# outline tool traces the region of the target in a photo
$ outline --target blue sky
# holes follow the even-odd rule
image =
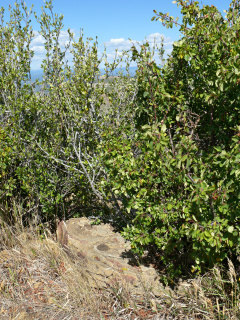
[[[83,28],[85,36],[95,38],[97,35],[101,51],[105,44],[109,53],[110,58],[117,47],[120,50],[130,48],[129,38],[135,41],[141,42],[145,39],[151,40],[154,38],[159,42],[162,35],[164,37],[166,52],[170,52],[172,42],[177,40],[180,36],[177,28],[169,29],[164,28],[160,22],[151,21],[154,8],[158,11],[167,12],[174,16],[180,16],[180,11],[176,4],[172,4],[172,0],[55,0],[53,3],[55,13],[64,14],[64,28],[62,35],[62,43],[67,40],[67,34],[64,30],[69,28],[79,35],[79,30]],[[41,37],[36,33],[33,45],[36,51],[36,55],[32,65],[33,69],[39,69],[41,58],[43,54]],[[200,4],[212,4],[218,7],[223,14],[223,10],[228,8],[231,0],[199,0]],[[40,13],[43,0],[24,0],[29,7],[32,3],[36,12]],[[15,0],[1,0],[0,6],[7,8],[9,4],[13,4]],[[37,25],[33,24],[34,30],[37,31]]]

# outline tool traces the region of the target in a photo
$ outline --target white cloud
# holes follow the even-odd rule
[[[104,43],[104,44],[107,49],[114,50],[118,49],[119,51],[128,50],[129,50],[135,41],[127,40],[123,38],[118,38],[120,39],[110,39],[110,41]]]
[[[107,51],[107,56],[111,62],[113,60],[115,56],[115,51],[118,50],[119,56],[123,51],[128,50],[130,50],[133,45],[137,46],[135,47],[140,47],[143,43],[147,41],[152,49],[154,46],[159,47],[163,42],[163,44],[165,51],[165,56],[166,58],[169,53],[171,53],[173,41],[172,42],[171,38],[167,37],[163,34],[157,33],[153,33],[148,35],[145,39],[140,41],[127,39],[122,38],[110,39],[110,41],[104,43],[105,46]]]
[[[173,43],[173,42],[170,38],[165,36],[164,34],[157,33],[153,33],[149,35],[146,38],[146,39],[149,43],[153,43],[160,44],[163,42],[164,46],[168,45],[172,45]]]
[[[123,38],[113,38],[108,41],[104,43],[107,53],[107,57],[110,62],[114,62],[113,61],[116,56],[116,49],[117,51],[117,56],[119,56],[125,51],[130,50],[133,45],[137,47],[141,46],[145,42],[147,41],[152,49],[154,45],[159,46],[163,42],[164,47],[165,51],[165,57],[171,53],[173,41],[168,37],[163,34],[157,33],[153,33],[148,35],[145,39],[140,41],[136,40],[132,40]],[[38,32],[34,30],[34,37],[31,44],[31,49],[35,52],[34,56],[32,60],[32,69],[40,69],[41,63],[45,56],[45,50],[44,45],[45,41],[42,35]],[[69,44],[69,36],[67,30],[62,30],[59,36],[59,43],[62,50]],[[70,53],[67,53],[66,58],[71,64],[72,58]],[[99,56],[101,56],[101,50],[102,46],[99,46]],[[73,32],[73,30],[70,31]]]
[[[34,31],[34,35],[31,45],[35,46],[39,46],[44,45],[45,40],[44,40],[43,36],[36,31]]]
[[[106,48],[110,48],[119,49],[119,50],[126,49],[124,50],[130,49],[133,44],[137,45],[138,44],[140,45],[144,43],[144,40],[142,41],[133,40],[121,38],[117,39],[110,39],[110,41],[106,42],[105,43]],[[154,33],[149,35],[145,38],[145,41],[148,41],[150,45],[155,43],[156,44],[161,44],[163,40],[163,42],[164,46],[168,46],[173,44],[173,42],[170,38],[165,36],[165,35],[158,33]]]
[[[121,39],[112,39],[107,43],[110,45],[116,46],[121,45],[124,43],[126,43],[126,40],[123,38],[119,38]]]
[[[31,46],[31,51],[32,49],[35,53],[35,54],[39,55],[37,54],[44,54],[45,50],[44,46],[36,45],[35,46]]]

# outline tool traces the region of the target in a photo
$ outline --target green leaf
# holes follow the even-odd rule
[[[144,99],[145,98],[149,96],[149,92],[147,91],[145,91],[143,95]]]
[[[233,226],[229,226],[228,228],[228,232],[231,233],[233,233],[234,229],[234,227]]]
[[[161,131],[164,133],[165,133],[167,128],[165,124],[164,123],[161,127]]]

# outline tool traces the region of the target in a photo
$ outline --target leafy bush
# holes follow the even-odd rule
[[[101,160],[98,145],[103,138],[105,130],[115,119],[116,114],[119,122],[123,122],[122,110],[127,109],[128,99],[134,89],[130,79],[126,75],[115,78],[110,78],[113,71],[120,62],[116,59],[111,65],[106,60],[106,53],[99,57],[97,40],[85,39],[82,33],[76,41],[69,30],[69,40],[64,49],[60,44],[59,38],[63,27],[63,16],[54,15],[51,1],[47,1],[39,17],[35,12],[35,17],[40,26],[39,32],[45,41],[46,56],[42,63],[43,78],[33,82],[31,78],[30,67],[33,55],[30,46],[34,34],[31,26],[32,10],[29,11],[21,0],[10,11],[10,21],[4,22],[4,8],[1,9],[1,21],[0,30],[1,42],[0,60],[1,66],[0,79],[1,127],[9,127],[8,135],[14,149],[14,155],[17,160],[10,162],[10,155],[3,161],[8,162],[9,172],[8,180],[13,179],[16,192],[3,201],[5,206],[10,207],[14,201],[21,201],[26,211],[26,218],[33,216],[36,221],[48,221],[52,222],[58,218],[65,218],[75,214],[79,215],[84,214],[98,215],[102,211],[111,206],[106,198],[100,183],[105,177],[104,165]],[[72,55],[72,66],[69,65],[65,55],[70,51]],[[100,68],[101,62],[105,67],[105,77],[101,77]]]
[[[179,24],[183,35],[180,41],[174,43],[172,52],[162,69],[153,60],[147,43],[139,50],[132,48],[133,58],[138,64],[137,78],[138,82],[138,91],[134,116],[135,135],[130,138],[110,139],[107,145],[105,157],[112,188],[120,198],[129,224],[124,232],[124,236],[131,241],[133,249],[141,255],[147,249],[153,248],[162,263],[166,266],[171,277],[182,274],[191,267],[192,272],[201,272],[215,264],[226,260],[227,256],[236,257],[239,253],[240,236],[239,223],[239,173],[239,108],[239,40],[238,31],[240,26],[239,5],[237,1],[233,1],[224,19],[214,5],[200,8],[197,1],[180,1],[176,3],[181,6],[182,18],[181,24],[168,15],[159,12],[153,19],[160,20],[168,27]]]
[[[2,128],[0,128],[0,172],[1,184],[0,195],[0,199],[3,199],[4,197],[11,196],[11,192],[15,187],[15,182],[12,176],[11,175],[11,168],[13,165],[13,144],[8,135],[7,134],[6,130]]]

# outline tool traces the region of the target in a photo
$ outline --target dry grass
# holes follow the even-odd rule
[[[226,319],[235,320],[240,319],[240,293],[238,279],[233,264],[229,260],[229,267],[225,277],[217,267],[209,273],[202,277],[179,284],[173,291],[169,289],[160,293],[156,298],[151,292],[147,292],[141,301],[119,283],[104,289],[98,284],[92,285],[94,279],[90,278],[87,268],[84,262],[58,245],[46,230],[43,238],[34,228],[24,229],[20,223],[14,229],[3,223],[0,228],[0,319],[72,319],[92,320],[97,319],[139,320],[148,319],[158,320],[177,319],[189,319],[221,320]]]

